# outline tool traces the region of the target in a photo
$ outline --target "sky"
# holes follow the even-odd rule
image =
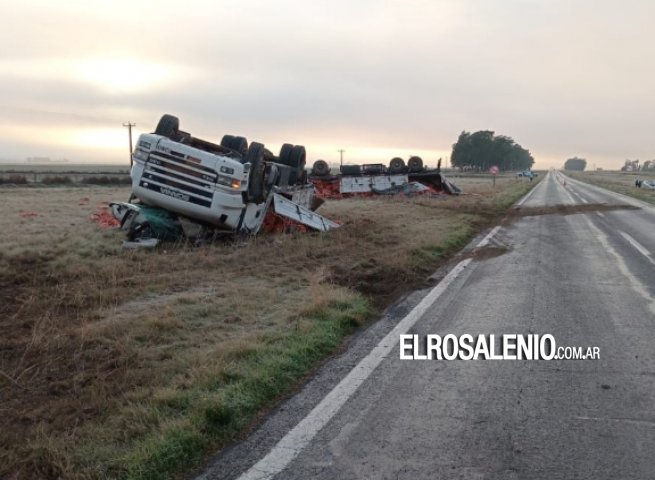
[[[70,162],[129,163],[126,122],[135,122],[134,135],[152,131],[164,112],[180,117],[180,129],[217,143],[224,134],[237,134],[263,143],[275,153],[284,142],[306,145],[309,163],[318,158],[337,163],[342,148],[345,163],[387,162],[393,156],[421,155],[428,166],[448,157],[461,131],[489,130],[511,137],[534,155],[537,168],[559,167],[572,156],[586,157],[590,168],[619,168],[626,159],[655,159],[655,42],[652,29],[655,19],[655,3],[650,0],[403,0],[279,0],[93,1],[0,0],[0,160],[23,160],[28,157],[67,158]]]

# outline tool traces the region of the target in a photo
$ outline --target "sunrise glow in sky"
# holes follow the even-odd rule
[[[310,162],[319,157],[336,163],[343,148],[346,162],[386,162],[392,157],[420,154],[430,166],[448,155],[460,131],[492,130],[513,138],[534,154],[538,168],[561,166],[566,157],[581,156],[597,167],[618,168],[626,158],[655,159],[655,96],[652,85],[655,72],[655,42],[652,38],[655,3],[649,0],[606,1],[602,0],[421,0],[299,1],[230,0],[173,2],[137,0],[95,1],[0,0],[0,93],[0,160],[22,160],[28,157],[68,158],[71,162],[127,162],[127,133],[122,122],[136,122],[135,134],[152,130],[163,112],[179,116],[182,129],[217,143],[226,132],[264,143],[274,152],[284,142],[306,145]]]

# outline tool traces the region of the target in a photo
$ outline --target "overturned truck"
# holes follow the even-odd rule
[[[441,173],[440,159],[436,169],[429,169],[425,167],[421,158],[417,156],[411,156],[406,165],[402,158],[398,157],[392,158],[388,167],[383,164],[341,165],[338,173],[333,173],[325,160],[317,160],[312,167],[309,179],[316,189],[318,195],[324,198],[341,198],[355,196],[377,194],[395,194],[402,193],[407,194],[422,193],[435,194],[442,193],[458,195],[462,191]]]
[[[179,119],[171,115],[163,115],[153,133],[139,135],[133,154],[132,181],[132,196],[128,202],[111,203],[111,211],[128,235],[130,241],[153,245],[159,240],[182,236],[193,238],[220,233],[236,233],[255,234],[262,228],[268,215],[278,215],[315,230],[328,230],[338,225],[312,211],[319,204],[313,197],[313,187],[307,184],[305,169],[306,157],[305,147],[298,145],[284,144],[277,156],[260,143],[247,141],[243,136],[224,135],[219,145],[195,137],[179,129]]]

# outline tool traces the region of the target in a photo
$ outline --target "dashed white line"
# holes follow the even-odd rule
[[[575,204],[576,202],[572,195],[572,193],[563,186],[560,183],[559,185],[565,195],[568,196],[569,201],[570,199],[571,204]]]
[[[640,278],[633,275],[630,271],[622,256],[614,249],[607,236],[597,227],[596,227],[589,217],[584,217],[584,218],[589,226],[595,233],[595,238],[601,243],[605,250],[615,258],[618,269],[629,281],[630,287],[647,301],[650,311],[655,315],[655,300],[651,294],[648,286],[642,282]]]
[[[655,264],[655,259],[654,261],[650,253],[647,249],[631,236],[627,232],[619,231],[620,234],[640,253],[648,259],[651,263]]]

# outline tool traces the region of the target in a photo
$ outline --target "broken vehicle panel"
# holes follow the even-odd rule
[[[273,195],[275,213],[295,221],[319,231],[326,231],[339,226],[338,224],[290,200],[279,194]]]

